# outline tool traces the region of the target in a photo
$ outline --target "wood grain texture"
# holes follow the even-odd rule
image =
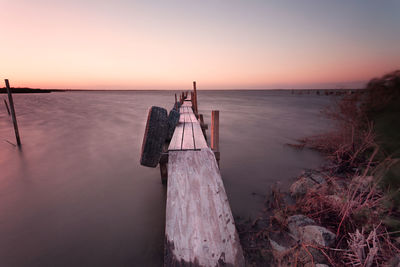
[[[192,102],[187,100],[186,99],[182,105],[183,106],[188,107],[192,107]]]
[[[166,243],[165,266],[244,266],[244,259],[227,197],[220,174],[214,154],[209,147],[198,151],[173,151],[169,152],[168,175],[169,179],[167,193],[166,216]]]
[[[169,145],[168,150],[181,150],[182,148],[183,133],[184,129],[184,124],[178,123],[178,124],[175,128],[175,130],[172,138]]]
[[[185,121],[184,128],[183,138],[182,145],[182,150],[193,150],[195,149],[193,133],[193,128],[190,117],[190,113],[183,113]]]
[[[179,110],[180,114],[179,123],[176,127],[177,128],[174,133],[169,146],[168,150],[196,150],[208,147],[208,146],[203,134],[200,123],[193,112],[192,108],[189,106],[182,106]]]
[[[204,135],[199,122],[196,122],[192,124],[193,128],[193,132],[195,147],[195,149],[200,149],[209,147],[204,137]]]

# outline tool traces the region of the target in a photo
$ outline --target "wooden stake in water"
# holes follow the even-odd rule
[[[177,96],[175,93],[175,109],[178,110],[177,100]]]
[[[219,112],[218,110],[214,111],[213,109],[212,113],[211,132],[211,147],[213,151],[219,151]]]
[[[198,112],[197,98],[197,94],[196,81],[193,81],[193,88],[194,92],[193,97],[194,97],[193,102],[194,108],[194,112],[197,116]]]
[[[4,99],[3,98],[4,102],[4,103],[6,107],[9,117],[10,115],[10,111],[6,100]]]
[[[5,82],[8,95],[11,112],[13,122],[16,138],[17,143],[20,148],[21,144],[18,128],[16,116],[14,106],[13,100],[9,83],[8,79],[5,79]]]

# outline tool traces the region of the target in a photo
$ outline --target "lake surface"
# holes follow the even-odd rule
[[[10,143],[16,143],[12,123],[2,103],[0,103],[0,266],[162,266],[163,252],[166,187],[162,185],[159,170],[140,166],[139,162],[141,145],[149,107],[155,105],[171,109],[175,92],[170,91],[69,92],[45,94],[15,94],[14,99],[22,144],[21,151]],[[199,112],[204,114],[206,123],[210,124],[211,110],[220,110],[220,127],[221,173],[234,216],[244,218],[254,218],[262,207],[265,193],[275,184],[285,187],[305,168],[313,168],[323,163],[322,157],[314,151],[293,149],[285,144],[299,138],[317,134],[329,128],[330,122],[320,115],[320,110],[331,103],[331,97],[312,95],[293,95],[285,91],[198,91]]]

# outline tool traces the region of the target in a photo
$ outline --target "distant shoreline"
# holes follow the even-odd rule
[[[42,89],[24,88],[11,88],[11,92],[14,94],[40,93],[44,93],[59,92],[63,92],[66,90],[54,89]],[[0,88],[0,94],[7,94],[7,92],[6,88]]]
[[[178,91],[178,89],[51,89],[29,88],[11,88],[12,93],[22,94],[37,93],[65,92],[129,92],[133,91],[137,92],[150,91],[156,92],[161,91]],[[307,94],[314,93],[319,94],[319,93],[327,95],[330,94],[341,94],[355,92],[363,90],[361,89],[204,89],[198,91],[214,91],[218,92],[241,91],[285,91],[290,91],[294,94]],[[6,88],[0,88],[0,94],[7,94]]]

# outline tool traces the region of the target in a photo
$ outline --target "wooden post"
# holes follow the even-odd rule
[[[178,110],[177,101],[177,96],[175,93],[175,109]]]
[[[199,114],[200,125],[205,139],[207,140],[206,129],[208,129],[208,124],[207,126],[204,122],[203,114]]]
[[[20,148],[21,144],[18,128],[16,116],[14,106],[13,100],[9,83],[8,79],[5,79],[5,82],[8,95],[11,112],[13,122],[16,138],[17,143]]]
[[[192,98],[193,100],[194,112],[197,117],[198,111],[197,98],[197,94],[196,81],[193,81],[193,89],[194,93]]]
[[[168,149],[169,143],[165,142],[163,145],[161,156],[159,162],[160,171],[161,179],[162,184],[166,185],[167,184],[168,176]]]
[[[213,109],[212,113],[211,132],[211,148],[214,152],[218,165],[219,166],[220,159],[219,142],[219,112],[218,110],[214,111]]]
[[[213,151],[219,151],[219,111],[217,110],[213,110],[212,113],[211,132],[211,147]]]
[[[160,167],[161,180],[162,184],[166,185],[167,184],[168,176],[168,153],[162,153],[159,163]]]
[[[6,107],[9,117],[10,115],[10,111],[6,100],[4,99],[3,98],[4,102],[4,103]]]

